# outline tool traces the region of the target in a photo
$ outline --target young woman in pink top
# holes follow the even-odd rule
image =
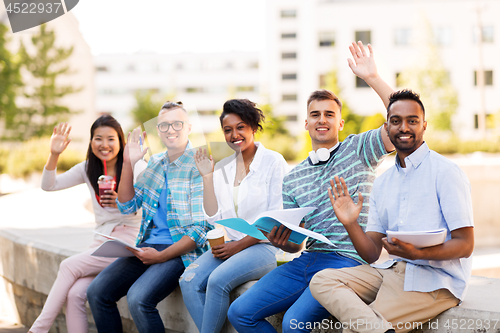
[[[133,244],[139,229],[141,214],[122,215],[118,210],[115,201],[120,180],[125,142],[123,131],[119,123],[112,117],[108,115],[103,115],[94,122],[90,131],[90,139],[86,160],[76,165],[65,173],[57,175],[56,167],[59,156],[66,148],[70,142],[69,135],[72,127],[65,123],[61,123],[55,127],[50,141],[50,154],[44,169],[42,179],[42,189],[49,191],[62,190],[82,183],[86,183],[90,192],[96,223],[95,231],[116,237]],[[28,332],[41,333],[48,332],[62,308],[66,303],[66,320],[68,332],[75,333],[86,333],[88,329],[86,306],[86,291],[88,286],[97,274],[115,260],[115,258],[95,257],[90,254],[106,239],[96,234],[89,248],[85,251],[67,258],[61,263],[57,277],[45,303],[41,313]],[[104,163],[106,164],[107,174],[115,178],[116,184],[115,190],[109,190],[103,195],[99,197],[98,178],[104,174]]]

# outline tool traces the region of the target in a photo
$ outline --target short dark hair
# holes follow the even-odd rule
[[[423,112],[423,113],[425,119],[425,109],[423,104],[421,100],[420,99],[420,95],[417,93],[409,89],[405,89],[394,92],[390,95],[389,99],[389,103],[387,109],[387,116],[389,115],[389,111],[392,105],[396,102],[400,100],[411,100],[417,102],[420,106]]]
[[[220,117],[221,128],[222,127],[224,117],[230,114],[236,114],[247,124],[254,130],[258,130],[263,131],[262,123],[264,122],[265,116],[263,112],[258,108],[255,103],[247,99],[232,99],[225,102],[223,106],[223,111]]]
[[[187,112],[184,108],[183,104],[181,101],[175,102],[170,101],[166,101],[162,106],[160,110],[160,112],[164,110],[171,110],[177,108],[179,108],[183,110],[187,113]]]
[[[338,97],[332,92],[324,89],[320,89],[322,90],[317,90],[313,92],[312,92],[307,101],[307,106],[308,108],[311,103],[311,102],[317,100],[315,101],[331,100],[336,102],[339,106],[340,110],[342,109],[342,104]]]

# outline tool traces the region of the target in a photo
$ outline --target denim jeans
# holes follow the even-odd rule
[[[259,243],[242,250],[226,260],[214,258],[211,251],[206,252],[186,269],[179,282],[182,292],[184,302],[200,332],[207,333],[220,332],[226,319],[229,306],[229,293],[236,287],[250,280],[259,279],[276,267],[276,248],[268,243]]]
[[[327,310],[322,307],[312,296],[308,286],[315,273],[327,268],[339,268],[356,266],[361,264],[355,260],[334,253],[303,252],[301,256],[286,264],[280,266],[262,278],[246,292],[232,303],[228,312],[228,318],[237,331],[241,333],[248,332],[277,332],[264,318],[286,310],[282,325],[282,332],[310,332],[308,325],[313,326],[314,322],[318,322],[330,316]]]
[[[166,262],[150,265],[145,265],[136,256],[118,259],[101,272],[90,285],[87,290],[87,296],[97,329],[100,333],[107,332],[123,332],[121,319],[116,302],[126,295],[129,310],[140,333],[164,333],[165,331],[163,323],[156,308],[157,304],[178,287],[178,280],[185,269],[181,258],[177,257]],[[138,247],[152,247],[159,251],[166,249],[169,245],[160,244],[156,245],[142,244]]]

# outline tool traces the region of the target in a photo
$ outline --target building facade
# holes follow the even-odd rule
[[[354,112],[363,115],[370,115],[378,112],[385,114],[384,107],[377,96],[362,80],[356,79],[347,64],[347,58],[351,56],[347,48],[351,42],[360,40],[373,45],[380,75],[392,86],[397,88],[397,76],[406,69],[418,64],[422,53],[422,41],[434,45],[457,93],[459,106],[453,118],[453,130],[463,138],[472,139],[478,137],[478,115],[482,108],[488,116],[500,112],[500,99],[495,98],[500,86],[500,65],[497,60],[500,56],[500,24],[497,17],[500,12],[500,1],[492,0],[330,0],[303,1],[299,0],[274,0],[267,2],[267,20],[268,32],[263,67],[267,74],[266,86],[262,89],[268,92],[270,102],[275,108],[276,114],[286,115],[291,129],[302,130],[306,113],[306,102],[309,94],[320,87],[325,74],[336,69],[342,97],[347,101]],[[478,87],[476,75],[481,67],[484,71],[484,88]],[[478,31],[482,31],[482,42],[478,43]],[[433,37],[424,34],[429,27]]]
[[[115,116],[122,124],[125,130],[134,126],[130,112],[136,105],[135,93],[140,92],[150,92],[162,99],[166,100],[181,101],[192,109],[196,110],[203,125],[203,132],[212,132],[220,130],[220,124],[218,118],[224,102],[231,98],[246,98],[258,103],[263,103],[261,87],[261,73],[259,67],[259,53],[229,52],[227,53],[191,54],[162,54],[146,53],[97,55],[94,59],[96,67],[97,109],[99,113],[106,113]]]

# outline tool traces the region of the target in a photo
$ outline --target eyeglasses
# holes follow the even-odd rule
[[[157,129],[158,128],[160,132],[164,133],[169,131],[170,125],[175,131],[179,131],[183,129],[183,126],[184,122],[182,121],[176,121],[172,123],[169,123],[163,122],[157,125]]]

